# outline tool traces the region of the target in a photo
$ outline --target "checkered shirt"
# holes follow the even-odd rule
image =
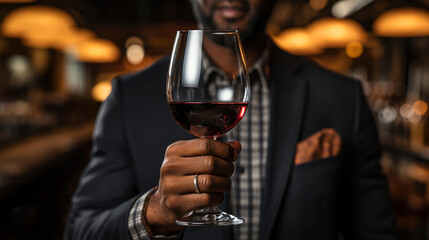
[[[252,89],[251,96],[251,100],[246,114],[240,122],[226,137],[228,141],[236,140],[240,142],[243,147],[235,164],[235,171],[232,177],[232,188],[230,193],[232,209],[234,215],[245,219],[245,223],[234,227],[234,240],[249,240],[258,239],[261,198],[261,193],[265,178],[265,172],[267,160],[269,123],[270,119],[270,105],[269,90],[264,69],[266,65],[267,54],[267,50],[263,57],[255,64],[250,72],[251,85]]]

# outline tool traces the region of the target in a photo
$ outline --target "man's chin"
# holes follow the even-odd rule
[[[212,29],[215,30],[238,30],[239,35],[242,42],[248,41],[249,39],[255,35],[256,31],[256,29],[253,29],[249,28],[249,25],[237,24],[225,24],[221,26],[216,26]]]

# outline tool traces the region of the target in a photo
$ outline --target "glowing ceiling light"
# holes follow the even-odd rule
[[[70,47],[75,46],[84,41],[88,39],[96,37],[95,33],[90,30],[86,29],[76,29],[71,29],[54,30],[46,31],[32,31],[26,32],[23,36],[23,41],[24,45],[31,47],[46,48],[55,48],[60,50],[64,50]]]
[[[367,35],[365,31],[361,25],[357,22],[353,20],[349,19],[324,18],[315,21],[308,26],[308,30],[314,39],[319,42],[322,46],[332,48],[342,48],[346,46],[351,42],[359,42],[363,44],[367,43]]]
[[[63,36],[54,43],[55,48],[62,49],[62,50],[66,49],[70,47],[74,47],[87,40],[91,39],[95,39],[97,36],[94,32],[88,29],[82,28],[77,28],[75,29],[71,29],[71,30],[67,35]]]
[[[293,54],[300,55],[315,55],[319,54],[324,51],[317,40],[318,39],[313,38],[307,30],[303,28],[291,28],[281,32],[278,36],[274,36],[273,39],[278,46],[283,49]]]
[[[414,37],[429,36],[429,12],[423,9],[407,7],[408,8],[398,8],[390,10],[380,15],[375,21],[373,25],[373,29],[375,33],[379,36],[390,37]]]
[[[120,57],[120,52],[118,48],[114,43],[109,40],[105,39],[88,39],[81,43],[77,47],[77,57],[80,61],[87,62],[100,63],[115,62]]]
[[[66,12],[60,9],[54,7],[46,6],[29,6],[27,7],[22,7],[15,10],[8,14],[4,19],[1,28],[3,35],[9,37],[22,37],[26,32],[30,31],[34,32],[43,31],[61,31],[67,29],[76,25],[74,19]]]

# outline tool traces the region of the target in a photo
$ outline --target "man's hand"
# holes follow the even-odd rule
[[[182,228],[175,224],[175,220],[183,218],[192,211],[208,207],[213,207],[222,203],[224,197],[223,193],[229,191],[231,187],[231,181],[229,177],[233,174],[234,170],[233,162],[237,159],[238,154],[241,149],[241,145],[237,142],[224,143],[208,139],[195,139],[187,141],[180,141],[172,144],[167,148],[164,161],[161,167],[159,185],[157,191],[153,194],[149,200],[147,211],[147,220],[152,227],[156,234],[167,234]],[[198,186],[201,193],[196,193],[193,183],[195,174],[199,174],[198,179]]]

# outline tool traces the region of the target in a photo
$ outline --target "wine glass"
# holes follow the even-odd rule
[[[238,31],[188,30],[190,31],[178,31],[176,36],[171,58],[167,79],[167,98],[172,114],[180,126],[190,133],[197,137],[214,139],[215,140],[233,128],[243,117],[246,111],[250,96],[250,86],[246,63]],[[176,224],[183,226],[226,225],[234,225],[241,224],[245,220],[221,211],[218,207],[196,210],[184,219],[177,220]]]

